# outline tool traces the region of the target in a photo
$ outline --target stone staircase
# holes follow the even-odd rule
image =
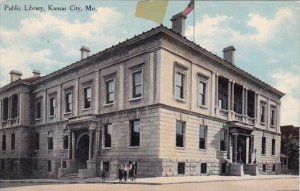
[[[76,179],[78,178],[78,173],[71,173],[73,174],[68,174],[60,178],[62,180]]]

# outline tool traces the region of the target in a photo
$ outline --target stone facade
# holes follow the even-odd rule
[[[175,176],[182,174],[189,176],[200,175],[231,174],[238,164],[241,171],[254,173],[257,169],[262,173],[278,173],[280,162],[280,99],[284,94],[229,63],[164,27],[160,26],[140,35],[43,77],[38,77],[16,80],[0,89],[0,114],[1,177],[47,177],[58,178],[75,172],[80,177],[99,176],[104,168],[109,177],[116,177],[119,165],[135,162],[137,166],[137,177],[161,176]],[[200,148],[200,127],[206,127],[203,142],[205,148]],[[105,146],[106,133],[104,129],[110,125],[110,146]],[[177,121],[184,124],[181,136],[176,130]],[[108,103],[108,95],[112,91],[113,101]],[[108,90],[108,82],[113,82],[113,90]],[[131,124],[138,120],[138,130]],[[178,86],[178,74],[182,75],[182,80]],[[132,144],[132,139],[138,140],[138,145]],[[13,108],[17,108],[17,116],[15,116]],[[222,132],[224,132],[224,140],[221,144]],[[221,82],[221,77],[226,84],[226,88]],[[17,94],[18,104],[13,96]],[[178,141],[184,145],[176,146]],[[261,150],[264,143],[264,155]],[[265,108],[261,112],[261,104]],[[139,96],[135,96],[137,90]],[[11,149],[13,143],[15,148]]]

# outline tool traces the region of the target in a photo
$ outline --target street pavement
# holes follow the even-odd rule
[[[271,190],[299,190],[299,176],[285,175],[261,175],[257,176],[244,176],[240,177],[230,176],[186,176],[166,177],[144,178],[139,178],[134,182],[129,181],[125,183],[119,183],[118,180],[108,180],[104,183],[101,182],[101,178],[77,179],[70,180],[48,179],[11,180],[0,180],[0,191],[34,191],[36,190],[41,191],[51,190],[60,191],[68,190],[77,191],[85,190],[89,191],[102,190],[108,191],[112,190],[128,190],[132,191],[139,190],[143,191],[182,190],[203,190],[207,191],[212,190],[228,190],[233,191],[237,190],[250,191],[262,190],[266,191]]]

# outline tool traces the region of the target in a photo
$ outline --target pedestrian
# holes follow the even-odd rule
[[[133,180],[133,166],[131,162],[129,165],[129,177],[131,180],[132,182]]]
[[[102,178],[102,182],[105,182],[105,171],[106,170],[102,169],[102,173],[101,174]]]
[[[128,168],[126,164],[124,166],[124,170],[123,171],[124,173],[123,174],[125,183],[127,180],[128,172]]]
[[[123,167],[124,166],[120,165],[118,171],[119,175],[118,173],[119,177],[119,182],[122,182],[123,176]]]

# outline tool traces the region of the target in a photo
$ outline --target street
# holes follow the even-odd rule
[[[113,183],[99,183],[77,184],[50,184],[36,185],[28,183],[13,183],[10,185],[6,183],[0,183],[1,191],[44,191],[53,190],[62,191],[66,190],[79,191],[93,191],[97,190],[114,191],[119,190],[142,191],[146,191],[181,190],[188,190],[223,191],[237,191],[241,190],[246,191],[258,191],[260,190],[265,191],[294,190],[299,190],[299,178],[287,178],[285,179],[271,179],[241,180],[217,181],[211,182],[189,183],[161,184],[163,185],[136,184],[130,183],[123,184]]]

